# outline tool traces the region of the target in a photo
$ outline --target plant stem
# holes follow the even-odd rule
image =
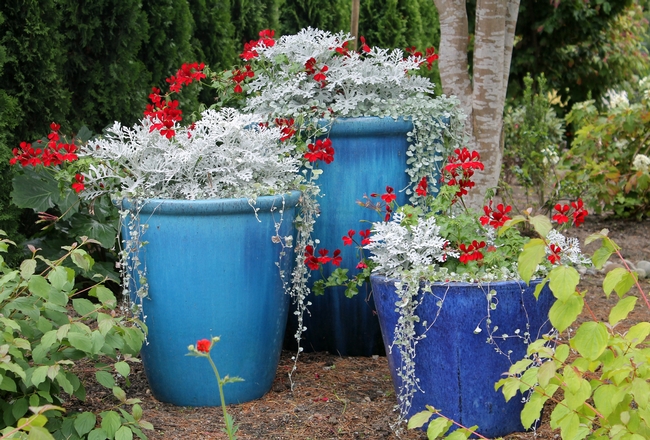
[[[223,389],[223,382],[220,376],[216,366],[208,352],[207,357],[214,372],[218,382],[222,410],[223,412],[224,420],[226,427],[226,432],[230,440],[234,440],[235,439],[234,435],[232,431],[232,426],[229,420],[225,402],[225,399]]]

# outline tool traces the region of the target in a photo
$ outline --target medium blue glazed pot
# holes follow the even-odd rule
[[[275,224],[280,218],[280,210],[284,209],[279,233],[283,237],[293,235],[293,223],[300,192],[296,191],[283,196],[259,197],[255,203],[256,215],[246,199],[194,200],[149,200],[139,210],[140,222],[149,225],[141,240],[147,242],[140,252],[140,257],[146,265],[149,295],[140,301],[148,330],[147,340],[141,352],[145,373],[154,397],[160,401],[182,406],[219,406],[220,398],[216,379],[208,361],[204,358],[187,356],[189,344],[196,344],[197,340],[220,336],[222,340],[215,345],[210,353],[222,376],[240,376],[245,382],[224,385],[226,403],[240,403],[260,398],[272,387],[281,351],[290,297],[285,293],[276,263],[280,263],[289,281],[293,260],[292,250],[271,242],[276,233]],[[125,202],[125,209],[134,208]],[[123,234],[129,233],[124,225]]]
[[[416,311],[421,323],[425,321],[431,326],[426,335],[416,346],[415,370],[422,392],[415,393],[407,419],[416,413],[425,410],[425,405],[433,406],[446,416],[466,426],[478,425],[478,432],[489,439],[524,430],[519,418],[523,405],[520,394],[506,403],[501,390],[495,391],[494,386],[511,364],[525,357],[527,346],[523,338],[525,332],[530,332],[532,342],[552,329],[546,317],[555,299],[547,284],[536,301],[533,293],[536,283],[529,286],[522,282],[510,281],[479,285],[470,283],[432,283],[432,294],[425,293]],[[394,286],[395,280],[372,274],[371,280],[394,386],[397,394],[401,383],[396,370],[400,366],[401,356],[396,348],[390,351],[399,314],[395,311],[398,298]],[[488,332],[486,325],[489,307],[486,296],[492,290],[496,291],[496,309],[490,310],[491,328],[499,327],[494,334],[496,345],[487,342]],[[418,336],[422,334],[423,326],[417,325]],[[438,301],[444,297],[441,308]],[[477,327],[482,330],[476,334]],[[501,353],[496,352],[497,345]],[[510,337],[501,338],[504,334]]]
[[[407,133],[414,128],[410,121],[373,117],[340,118],[335,121],[328,135],[335,151],[333,163],[321,165],[323,172],[317,181],[323,196],[319,199],[321,214],[316,220],[312,237],[319,240],[318,249],[328,249],[331,255],[336,248],[341,250],[342,262],[340,267],[349,269],[349,275],[353,276],[359,271],[355,268],[360,260],[356,247],[343,245],[342,237],[351,229],[357,231],[355,238],[360,242],[359,229],[370,229],[371,224],[362,220],[377,221],[381,219],[376,212],[359,206],[356,202],[373,193],[384,194],[387,186],[393,187],[397,195],[397,203],[403,205],[407,200],[405,193],[400,191],[409,185],[409,177],[406,172]],[[364,285],[359,290],[359,294],[352,298],[344,297],[345,288],[328,288],[323,296],[310,295],[308,299],[312,304],[309,308],[310,314],[305,314],[304,321],[307,331],[303,333],[302,347],[307,351],[328,351],[333,354],[353,356],[367,356],[383,353],[381,332],[369,286]],[[286,345],[293,348],[291,339],[297,327],[295,315],[290,314]],[[327,278],[336,267],[326,264],[322,275]],[[313,271],[311,282],[321,278],[319,271]]]

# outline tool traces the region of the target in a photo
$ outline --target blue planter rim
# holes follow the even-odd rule
[[[410,120],[403,117],[395,118],[388,116],[384,117],[370,116],[364,117],[356,117],[338,118],[334,119],[328,134],[331,136],[360,137],[365,137],[374,136],[379,134],[402,133],[409,131],[413,129],[413,124]],[[325,127],[330,121],[323,120],[318,124]]]
[[[531,279],[528,284],[520,279],[492,281],[468,282],[453,281],[445,282],[440,281],[436,282],[430,282],[430,285],[434,287],[441,287],[445,286],[452,287],[468,287],[472,286],[497,287],[517,283],[522,286],[529,286],[538,284],[542,280],[538,278],[539,279]],[[390,278],[380,274],[371,274],[371,278],[386,283],[390,282],[394,283],[400,280],[397,278]]]
[[[267,211],[274,207],[278,208],[282,207],[284,197],[284,206],[288,208],[296,206],[300,199],[302,193],[299,191],[291,191],[290,193],[257,197],[254,203],[249,203],[249,199],[245,198],[219,199],[186,200],[174,199],[145,199],[143,204],[138,211],[141,214],[151,214],[155,212],[158,215],[177,215],[181,214],[192,215],[236,214],[250,210],[252,215],[253,208]],[[129,210],[133,208],[133,203],[126,199],[121,201],[122,208]]]

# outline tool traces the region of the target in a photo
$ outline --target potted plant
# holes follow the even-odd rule
[[[293,260],[294,219],[300,196],[300,161],[293,152],[296,147],[278,127],[259,124],[261,117],[230,108],[204,111],[194,123],[182,127],[178,102],[154,89],[144,118],[133,126],[124,126],[118,122],[105,130],[104,134],[82,145],[77,152],[85,168],[79,173],[80,195],[91,199],[108,192],[122,209],[122,271],[125,294],[130,297],[148,330],[142,356],[146,374],[153,394],[158,400],[178,405],[209,406],[220,404],[219,392],[210,368],[185,357],[187,342],[205,334],[222,337],[224,342],[215,350],[223,374],[245,379],[228,389],[226,403],[244,402],[260,397],[270,389],[279,360],[289,304],[288,288]],[[203,76],[201,65],[188,63],[169,81],[173,92]]]
[[[415,190],[417,199],[410,205],[396,206],[393,188],[389,187],[384,193],[367,196],[363,205],[380,213],[382,221],[372,223],[371,234],[357,245],[370,255],[358,263],[368,267],[362,276],[370,277],[391,372],[397,395],[400,420],[408,419],[429,404],[446,417],[464,426],[478,425],[480,434],[491,438],[522,430],[519,415],[523,406],[521,399],[512,399],[508,402],[495,390],[494,385],[512,364],[525,356],[528,343],[553,330],[546,319],[555,300],[544,277],[551,272],[550,284],[570,281],[577,272],[568,266],[590,263],[581,253],[577,239],[567,238],[555,229],[547,216],[528,213],[511,217],[511,207],[489,201],[480,215],[464,206],[463,197],[474,184],[471,179],[475,171],[484,169],[478,154],[464,148],[455,150],[442,169],[442,186],[435,198],[429,191],[427,178],[422,178]],[[569,205],[556,205],[553,221],[561,225],[581,225],[587,213],[580,200]],[[540,238],[532,238],[516,227],[525,225]],[[351,231],[344,244],[354,244],[355,232]],[[324,284],[350,281],[331,277]],[[529,284],[522,281],[534,278]]]
[[[305,142],[304,150],[309,161],[303,169],[306,179],[315,184],[315,193],[303,195],[310,200],[311,208],[302,207],[305,220],[313,223],[313,232],[297,242],[303,260],[309,259],[309,249],[319,248],[321,261],[334,258],[331,251],[351,228],[359,228],[359,216],[353,207],[360,191],[380,192],[388,179],[395,184],[397,200],[403,204],[413,195],[413,190],[423,176],[437,173],[439,161],[444,157],[442,152],[460,145],[463,135],[463,117],[456,99],[433,95],[434,86],[426,77],[416,74],[421,67],[429,67],[438,58],[432,47],[423,54],[412,49],[408,52],[369,47],[363,38],[358,52],[348,48],[352,35],[308,28],[275,40],[273,31],[261,31],[259,40],[247,43],[241,56],[245,61],[245,65],[215,79],[215,87],[223,91],[221,102],[228,103],[227,95],[237,95],[244,110],[264,114],[270,123],[278,123],[291,130]],[[380,331],[368,285],[334,288],[325,295],[313,288],[316,280],[330,276],[329,267],[322,274],[310,272],[299,260],[293,285],[311,287],[312,293],[296,306],[299,317],[307,304],[312,313],[289,324],[299,340],[302,331],[306,328],[304,347],[316,351],[326,350],[345,355],[370,355],[381,351]],[[342,266],[353,268],[358,256],[344,248],[334,259]]]

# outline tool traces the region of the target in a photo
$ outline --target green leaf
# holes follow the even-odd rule
[[[88,354],[92,354],[93,350],[92,349],[92,341],[90,337],[84,334],[76,332],[68,332],[68,340],[73,347]]]
[[[48,366],[39,366],[34,370],[32,374],[31,379],[32,384],[36,387],[45,381],[47,374],[48,370]]]
[[[446,433],[451,425],[451,422],[444,418],[438,417],[431,421],[428,426],[427,433],[427,439],[432,440],[442,436]]]
[[[609,250],[604,247],[602,247],[595,251],[591,258],[592,258],[592,262],[597,269],[601,269],[604,265],[609,259],[613,252]]]
[[[579,379],[579,386],[577,390],[573,392],[568,389],[564,389],[564,402],[570,409],[574,410],[578,410],[591,396],[591,387],[588,381],[583,379]]]
[[[74,279],[75,275],[73,269],[60,266],[56,266],[51,271],[47,278],[54,288],[58,290],[65,291],[70,291],[74,284]]]
[[[609,337],[606,326],[602,323],[598,322],[590,321],[580,325],[575,335],[571,340],[571,346],[579,352],[581,356],[589,360],[595,360],[606,350]]]
[[[121,376],[126,377],[130,374],[130,367],[128,363],[123,361],[122,361],[115,363],[114,367],[115,369]]]
[[[415,414],[409,419],[407,427],[408,429],[412,429],[419,428],[423,426],[427,423],[433,414],[431,411],[425,410]]]
[[[71,395],[75,392],[75,390],[72,384],[68,379],[63,371],[61,371],[57,374],[56,378],[56,382],[63,388],[65,392]]]
[[[543,363],[539,369],[537,374],[539,385],[543,387],[546,387],[552,378],[555,377],[556,371],[556,366],[555,361],[551,360]]]
[[[132,408],[132,412],[133,418],[137,421],[138,421],[142,418],[143,412],[142,407],[138,404],[134,404]]]
[[[90,432],[88,436],[88,440],[105,440],[109,438],[103,428],[96,428]]]
[[[525,282],[528,282],[537,269],[537,267],[542,261],[546,253],[546,245],[544,241],[540,239],[532,239],[524,245],[524,248],[518,259],[518,270],[521,277]]]
[[[530,218],[530,222],[540,237],[546,237],[553,227],[551,221],[547,216],[543,215],[538,215]]]
[[[549,318],[553,326],[560,332],[566,330],[569,326],[573,324],[582,311],[584,303],[583,298],[576,294],[574,294],[565,302],[558,300],[554,303],[549,312]]]
[[[115,440],[132,440],[133,438],[133,434],[131,430],[128,426],[121,426],[117,431],[115,435]]]
[[[28,281],[35,272],[36,264],[36,260],[34,259],[26,259],[24,260],[23,260],[20,266],[21,276]]]
[[[610,310],[609,319],[609,323],[613,326],[619,322],[627,318],[628,314],[634,309],[637,299],[636,297],[632,296],[628,296],[618,301],[618,303]]]
[[[11,193],[12,200],[15,205],[21,208],[30,208],[37,212],[44,212],[53,207],[60,201],[60,192],[58,182],[55,178],[52,173],[43,168],[34,168],[29,167],[21,169],[24,172],[13,177],[13,190]]]
[[[40,426],[32,426],[29,432],[27,439],[30,440],[54,440],[54,438],[50,432],[44,427]],[[45,418],[42,414],[40,417]]]
[[[24,416],[28,411],[28,399],[24,397],[19,399],[12,403],[11,408],[11,412],[14,418],[18,419]]]
[[[608,298],[614,289],[621,298],[626,292],[627,293],[631,287],[635,284],[636,278],[624,268],[619,267],[608,272],[603,283],[603,291]]]
[[[95,427],[96,423],[96,416],[91,412],[83,412],[76,417],[74,421],[74,427],[80,437],[82,437],[89,432]]]
[[[113,411],[109,411],[107,412],[103,412],[99,415],[102,417],[101,426],[106,435],[110,438],[113,438],[120,427],[121,426],[121,422],[119,414]]]
[[[630,328],[628,332],[625,335],[625,339],[631,343],[632,347],[644,342],[650,333],[650,322],[640,322]]]
[[[93,261],[91,257],[87,253],[81,249],[75,249],[71,254],[71,259],[77,267],[81,268],[82,270],[87,272],[91,269]]]
[[[115,243],[118,233],[116,226],[112,222],[104,221],[100,221],[96,218],[80,214],[75,214],[71,219],[71,227],[70,234],[77,237],[86,236],[101,243],[101,246],[109,250]]]
[[[549,274],[549,280],[550,278],[549,286],[554,295],[558,300],[565,301],[575,293],[578,284],[580,280],[580,275],[575,268],[566,266],[559,266],[552,269]]]
[[[132,327],[125,327],[124,330],[124,339],[126,343],[133,351],[129,353],[134,355],[139,352],[144,341],[144,336],[140,330],[136,328]]]
[[[536,420],[540,419],[542,410],[547,398],[541,394],[537,393],[533,393],[530,398],[526,403],[520,415],[521,421],[524,428],[529,429]]]
[[[123,404],[126,400],[126,394],[124,390],[121,388],[116,386],[112,388],[113,395]]]
[[[107,388],[112,389],[115,385],[115,381],[113,376],[109,372],[103,371],[100,370],[95,373],[97,381],[102,385]]]
[[[97,297],[102,304],[110,309],[116,308],[117,301],[113,292],[104,286],[102,284],[91,289],[90,294]]]
[[[31,293],[37,296],[45,299],[49,299],[49,295],[51,290],[51,286],[46,279],[39,275],[34,275],[29,279],[28,286]]]
[[[72,302],[74,310],[81,316],[90,315],[97,310],[97,306],[87,299],[83,298],[74,298]]]

